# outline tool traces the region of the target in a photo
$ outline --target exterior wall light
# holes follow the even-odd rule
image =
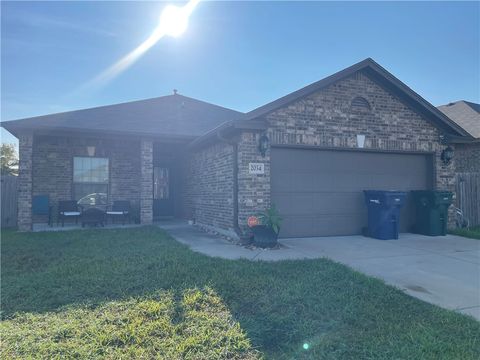
[[[270,144],[270,141],[267,135],[265,134],[263,134],[259,139],[258,149],[262,156],[262,157],[266,157],[265,156]]]
[[[86,148],[88,156],[93,157],[95,154],[95,146],[87,146]]]
[[[357,140],[357,144],[358,148],[364,148],[365,140],[365,135],[357,134],[356,136]]]
[[[454,151],[452,147],[448,146],[448,147],[444,149],[441,153],[441,159],[445,166],[446,165],[450,164],[450,163],[454,156]]]

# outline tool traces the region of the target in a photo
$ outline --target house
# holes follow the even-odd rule
[[[455,157],[456,189],[457,193],[456,206],[461,209],[470,226],[476,226],[480,225],[480,190],[477,185],[480,180],[480,104],[463,101],[452,102],[437,108],[458,125],[464,129],[473,139],[462,138],[452,139],[455,144]]]
[[[461,173],[466,172],[480,172],[480,104],[470,102],[462,100],[437,107],[453,121],[467,132],[475,140],[469,141],[463,138],[458,139],[455,147],[456,153],[455,159],[456,171]]]
[[[158,98],[5,122],[1,125],[19,139],[20,164],[19,225],[20,230],[31,230],[32,222],[45,221],[32,215],[32,197],[46,193],[52,202],[65,199],[79,199],[91,193],[106,193],[108,202],[127,199],[139,204],[140,220],[144,225],[167,215],[194,220],[199,224],[234,237],[246,232],[247,217],[274,203],[284,219],[280,237],[297,237],[358,234],[367,221],[362,189],[435,189],[454,190],[455,163],[442,160],[442,154],[452,139],[472,139],[472,135],[371,59],[367,59],[330,76],[247,113],[241,113],[176,94]],[[400,230],[408,232],[415,216],[410,201],[402,211]]]

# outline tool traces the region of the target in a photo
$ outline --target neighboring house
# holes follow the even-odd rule
[[[480,172],[480,104],[464,101],[462,100],[438,107],[438,109],[446,115],[453,121],[471,135],[475,139],[472,141],[465,141],[465,139],[459,139],[455,146],[455,167],[457,172]]]
[[[139,203],[141,223],[148,224],[156,218],[171,216],[194,219],[197,223],[234,236],[245,233],[247,217],[275,202],[284,220],[280,236],[293,237],[359,234],[367,221],[362,189],[437,189],[454,190],[454,165],[442,163],[441,155],[451,137],[471,139],[470,134],[371,59],[367,59],[346,69],[245,114],[189,98],[178,94],[152,99],[6,122],[1,125],[19,138],[20,161],[19,228],[28,231],[37,219],[31,213],[32,196],[48,194],[52,203],[64,199],[78,199],[92,192],[107,193],[109,202],[126,199]],[[409,203],[402,212],[401,231],[408,231],[415,215]]]
[[[455,154],[454,158],[456,175],[456,189],[457,193],[456,206],[461,209],[471,226],[476,226],[480,225],[480,123],[480,104],[464,101],[456,101],[437,108],[458,125],[471,135],[470,139],[464,137],[452,139],[455,144]]]

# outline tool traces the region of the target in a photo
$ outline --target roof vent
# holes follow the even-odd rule
[[[365,98],[361,97],[356,97],[352,100],[351,104],[351,107],[354,109],[369,111],[371,110],[371,107],[369,103]]]
[[[176,95],[177,95],[178,91],[177,89],[173,89],[173,94]]]

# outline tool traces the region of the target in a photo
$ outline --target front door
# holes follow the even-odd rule
[[[172,179],[171,168],[166,166],[154,166],[153,188],[154,192],[153,209],[153,214],[154,218],[165,217],[173,216],[174,212],[172,188]]]

